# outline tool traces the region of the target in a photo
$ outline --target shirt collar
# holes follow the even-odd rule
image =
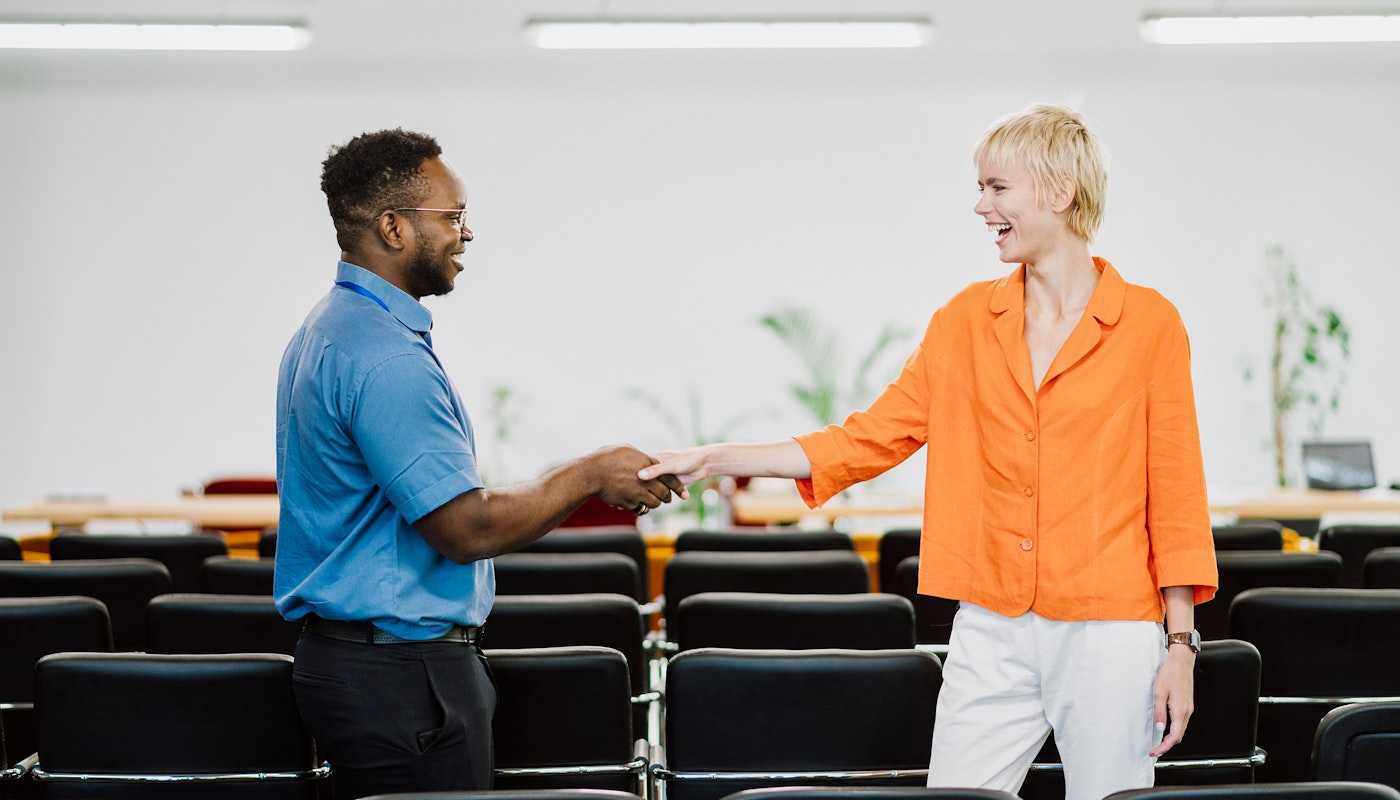
[[[1108,260],[1100,257],[1093,257],[1093,262],[1100,270],[1101,276],[1087,307],[1087,312],[1103,324],[1114,325],[1120,319],[1126,291],[1126,282]],[[1024,314],[1025,265],[1020,265],[1009,275],[995,282],[989,302],[989,311],[999,314],[1013,308]]]
[[[429,333],[433,324],[431,311],[405,292],[369,270],[345,261],[338,262],[336,280],[352,283],[370,292],[384,303],[392,315],[408,328],[420,334]]]

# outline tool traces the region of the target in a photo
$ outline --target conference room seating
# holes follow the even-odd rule
[[[1219,586],[1216,596],[1210,601],[1195,607],[1195,623],[1203,639],[1229,638],[1229,612],[1231,603],[1236,596],[1250,589],[1276,587],[1303,588],[1337,588],[1341,586],[1343,567],[1341,556],[1329,552],[1305,553],[1247,551],[1217,553]]]
[[[1389,547],[1400,547],[1400,525],[1349,524],[1328,526],[1319,533],[1319,549],[1338,553],[1344,561],[1343,587],[1361,589],[1364,585],[1364,563],[1368,554],[1377,549]]]
[[[283,620],[270,596],[191,594],[161,595],[151,600],[148,609],[148,652],[172,654],[275,653],[294,655],[302,623]]]
[[[1245,783],[1252,781],[1256,768],[1267,758],[1255,742],[1261,670],[1261,655],[1250,643],[1234,640],[1204,641],[1196,660],[1194,675],[1195,711],[1182,741],[1156,763],[1156,785],[1203,785]],[[1019,793],[1023,800],[1051,800],[1064,797],[1063,766],[1052,735],[1038,755],[1025,783]]]
[[[1172,787],[1126,790],[1109,795],[1105,800],[1400,800],[1400,793],[1387,787],[1374,784],[1342,782],[1295,782],[1291,783],[1224,785],[1218,786]]]
[[[16,539],[6,536],[0,536],[0,561],[17,561],[22,560],[22,549],[19,543]]]
[[[32,719],[35,666],[39,659],[53,653],[73,651],[110,652],[113,646],[111,626],[106,607],[99,601],[89,597],[73,596],[0,599],[0,707],[0,744],[5,751],[0,768],[6,767],[36,751]]]
[[[729,531],[690,530],[679,533],[675,541],[675,553],[699,551],[738,552],[784,552],[838,550],[853,551],[855,546],[849,535],[835,531],[781,531],[743,530]]]
[[[493,723],[495,786],[500,789],[561,788],[591,788],[641,792],[646,782],[646,740],[633,738],[629,667],[622,653],[603,647],[568,647],[564,648],[489,650],[487,656],[497,689],[497,703]],[[550,774],[564,767],[575,768],[578,774]]]
[[[274,581],[274,561],[262,559],[242,559],[218,556],[207,559],[202,566],[199,592],[207,594],[272,596]]]
[[[698,551],[678,552],[667,564],[665,570],[665,621],[669,637],[677,636],[676,610],[687,597],[706,592],[748,592],[790,594],[852,594],[869,592],[869,575],[866,562],[850,550],[820,550],[785,552],[732,552]]]
[[[910,601],[915,609],[916,623],[916,638],[919,644],[945,645],[949,643],[953,621],[959,605],[958,601],[919,594],[917,590],[920,556],[910,556],[896,566],[894,582],[890,590]]]
[[[1400,547],[1388,547],[1375,550],[1368,554],[1365,560],[1363,568],[1363,580],[1364,588],[1373,589],[1400,589]]]
[[[841,786],[837,787],[785,787],[745,790],[729,796],[724,800],[1018,800],[1017,795],[998,790],[943,788],[935,789],[901,786],[876,787],[870,786]]]
[[[274,526],[261,532],[258,545],[258,553],[260,558],[267,559],[271,559],[275,557],[278,537],[278,529]]]
[[[368,796],[361,800],[638,800],[635,793],[612,790],[576,789],[541,790],[502,790],[410,792],[383,794]]]
[[[626,556],[635,563],[641,586],[641,597],[649,600],[652,596],[649,577],[650,569],[645,540],[635,527],[625,526],[607,527],[584,527],[557,529],[532,542],[518,552],[557,553],[589,553],[608,552]]]
[[[1372,702],[1346,705],[1332,710],[1321,720],[1314,740],[1312,762],[1314,779],[1320,781],[1362,781],[1382,784],[1400,790],[1400,702]]]
[[[652,774],[670,800],[714,800],[744,789],[791,785],[922,785],[926,782],[936,698],[941,684],[941,664],[935,655],[916,650],[743,650],[715,648],[686,651],[671,658],[668,673],[664,749],[658,748]],[[773,780],[755,779],[753,773],[781,776]]]
[[[148,535],[142,534],[122,535],[61,533],[50,541],[50,555],[53,560],[143,558],[154,560],[164,564],[170,574],[173,588],[175,592],[193,592],[199,590],[200,570],[205,558],[228,555],[228,547],[220,536],[207,533],[199,533],[168,535]]]
[[[1212,532],[1216,552],[1241,550],[1252,551],[1281,551],[1283,547],[1282,525],[1276,521],[1260,520],[1247,521],[1226,525],[1212,526]]]
[[[64,653],[44,657],[36,667],[35,716],[39,760],[29,773],[50,800],[76,800],[80,798],[313,798],[316,782],[330,773],[318,763],[312,742],[299,717],[292,691],[292,658],[275,654],[191,655]],[[197,775],[199,782],[181,783]]]
[[[905,559],[918,556],[920,552],[921,528],[899,528],[886,531],[880,538],[878,544],[879,570],[879,591],[898,594],[896,587],[896,570]]]
[[[497,595],[594,594],[622,594],[639,603],[643,601],[640,578],[635,562],[631,558],[615,553],[552,553],[520,552],[499,556],[494,559]]]
[[[1334,708],[1354,702],[1400,699],[1400,590],[1304,589],[1254,589],[1237,596],[1230,612],[1231,635],[1255,644],[1262,656],[1259,744],[1268,754],[1268,762],[1256,773],[1260,781],[1285,782],[1307,778],[1315,733],[1323,716]]]
[[[905,598],[887,594],[802,595],[715,592],[693,595],[682,600],[676,611],[678,637],[673,640],[681,651],[712,647],[743,649],[777,649],[800,650],[834,648],[873,650],[912,648],[915,644],[913,607]]]
[[[138,651],[146,649],[146,607],[152,598],[173,591],[170,576],[165,566],[154,560],[133,558],[44,562],[0,562],[0,597],[54,597],[83,596],[95,598],[105,605],[110,619],[114,648],[119,651]]]

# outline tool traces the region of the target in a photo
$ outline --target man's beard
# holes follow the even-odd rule
[[[414,295],[419,297],[428,296],[445,295],[453,289],[453,282],[420,231],[415,237],[417,252],[407,271],[406,277]]]

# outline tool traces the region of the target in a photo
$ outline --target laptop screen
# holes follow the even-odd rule
[[[1370,441],[1354,442],[1307,442],[1303,444],[1303,465],[1308,488],[1334,490],[1356,490],[1372,488],[1377,486]]]

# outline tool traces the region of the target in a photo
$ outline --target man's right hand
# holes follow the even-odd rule
[[[675,475],[667,474],[648,480],[640,480],[637,473],[642,469],[656,463],[656,460],[632,447],[623,445],[603,448],[588,458],[602,500],[611,506],[637,511],[644,506],[648,509],[653,509],[671,500],[672,492],[682,497],[686,496],[685,487]]]

